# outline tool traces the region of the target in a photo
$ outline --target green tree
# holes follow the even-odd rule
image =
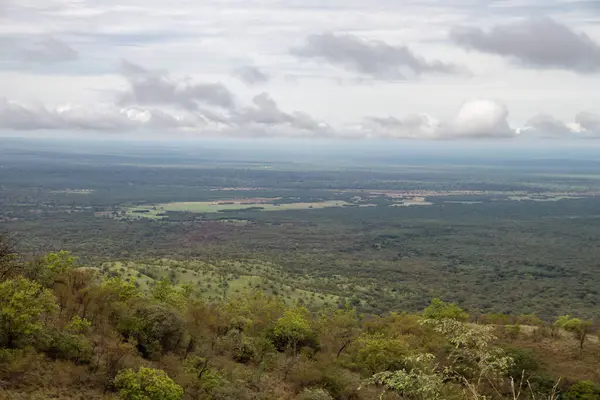
[[[164,371],[150,368],[142,367],[137,371],[130,369],[122,370],[115,378],[114,385],[118,392],[120,398],[124,400],[178,400],[182,399],[184,393],[182,388],[173,381]]]
[[[39,283],[20,277],[0,283],[0,346],[12,347],[15,346],[17,340],[25,340],[31,337],[43,329],[46,317],[56,313],[58,309],[55,298],[51,291],[43,288]]]
[[[564,400],[600,400],[600,387],[590,381],[580,381],[575,384],[569,388],[569,389],[564,395]]]
[[[42,259],[44,264],[53,274],[57,275],[65,272],[71,269],[75,268],[76,264],[77,258],[73,256],[67,251],[62,250],[58,252],[53,252],[48,254]]]
[[[427,319],[454,319],[459,321],[463,321],[467,320],[469,315],[457,305],[454,303],[448,303],[441,300],[437,298],[434,298],[429,306],[424,309],[423,313],[423,317]]]
[[[280,347],[287,347],[291,348],[294,356],[296,355],[297,349],[299,343],[308,339],[313,335],[313,332],[309,320],[309,311],[302,307],[298,307],[291,310],[286,310],[276,323],[273,332],[275,340]]]
[[[102,283],[101,288],[106,296],[113,296],[118,298],[118,300],[125,301],[135,297],[141,296],[135,284],[133,277],[126,281],[123,280],[119,277],[114,277],[107,280]]]
[[[388,370],[398,370],[405,366],[405,359],[409,352],[408,344],[400,338],[389,338],[379,333],[374,335],[364,335],[359,338],[357,343],[359,347],[355,357],[355,361],[358,366],[369,371],[372,374]]]
[[[158,357],[163,353],[179,351],[184,344],[183,338],[186,331],[185,323],[183,319],[174,309],[162,304],[153,304],[140,307],[133,315],[125,315],[119,322],[119,330],[123,336],[136,338],[138,349],[143,356],[149,358],[154,358]]]
[[[157,282],[151,290],[151,294],[153,298],[163,303],[176,307],[182,307],[185,303],[186,297],[183,291],[179,291],[166,277],[161,280]]]
[[[562,328],[568,331],[573,333],[574,337],[579,341],[579,347],[580,351],[582,353],[585,342],[587,335],[591,332],[592,322],[587,320],[582,320],[578,318],[571,318],[567,315],[558,318],[555,323],[555,326]]]
[[[0,234],[0,281],[11,278],[18,273],[21,268],[20,264],[16,262],[17,260],[17,255],[14,243],[8,235],[4,234]]]

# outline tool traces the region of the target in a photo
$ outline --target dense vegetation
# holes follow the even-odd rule
[[[435,299],[419,315],[399,311],[378,316],[358,313],[349,303],[312,310],[258,290],[221,300],[207,301],[193,284],[173,285],[168,278],[168,270],[143,290],[135,281],[102,275],[102,270],[80,264],[72,255],[64,251],[33,258],[17,256],[9,238],[0,239],[0,397],[10,399],[123,399],[127,400],[230,399],[370,399],[381,396],[386,399],[600,399],[600,346],[592,322],[563,315],[548,325],[533,315],[470,315],[455,304]]]

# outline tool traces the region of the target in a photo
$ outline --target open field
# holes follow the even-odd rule
[[[169,259],[157,259],[153,260],[108,262],[102,265],[101,270],[110,276],[118,276],[125,280],[133,278],[140,289],[145,292],[149,291],[157,281],[165,278],[177,285],[190,285],[195,295],[202,298],[215,301],[223,300],[240,295],[244,295],[256,290],[269,294],[280,296],[291,306],[300,303],[314,309],[325,306],[338,304],[344,298],[337,295],[322,293],[315,289],[310,290],[311,282],[304,282],[301,288],[294,284],[294,279],[276,266],[267,262],[256,260],[237,261],[231,260],[220,260],[214,263],[197,260],[191,260],[181,261]]]
[[[229,211],[279,211],[298,210],[319,209],[331,207],[343,207],[351,204],[344,201],[327,200],[329,201],[304,202],[286,203],[281,204],[277,203],[268,203],[264,201],[252,201],[252,198],[247,200],[229,200],[194,202],[182,202],[166,203],[149,206],[140,206],[127,208],[125,211],[125,216],[130,217],[140,217],[158,219],[164,217],[167,212],[211,213],[221,213]],[[270,199],[270,201],[277,201],[277,198]]]

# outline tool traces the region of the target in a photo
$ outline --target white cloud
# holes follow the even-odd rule
[[[472,100],[464,103],[455,117],[448,121],[440,121],[426,114],[412,115],[402,119],[391,117],[384,118],[368,117],[363,125],[367,136],[394,138],[427,139],[475,139],[498,138],[513,138],[517,132],[508,125],[508,112],[505,106],[498,102],[490,100]]]

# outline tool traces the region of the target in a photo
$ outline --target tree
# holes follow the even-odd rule
[[[153,298],[161,302],[178,308],[184,306],[186,297],[182,291],[179,291],[166,277],[161,280],[155,283],[155,284],[151,291],[151,294]]]
[[[22,267],[16,262],[17,254],[15,248],[14,242],[8,235],[4,234],[0,234],[0,281],[11,278]]]
[[[433,319],[423,320],[424,324],[431,325],[435,331],[443,335],[451,346],[448,356],[449,365],[445,368],[445,373],[449,379],[462,383],[475,398],[479,398],[479,393],[485,383],[497,390],[515,362],[501,349],[491,345],[497,338],[493,335],[494,326],[471,325],[452,319],[446,318],[441,320]]]
[[[454,319],[460,321],[464,321],[468,319],[468,314],[457,305],[454,303],[447,303],[437,298],[434,298],[429,306],[424,309],[423,313],[423,317],[427,319]]]
[[[294,356],[296,355],[298,344],[310,338],[313,334],[308,318],[308,310],[302,307],[298,307],[294,309],[285,311],[281,317],[277,321],[273,331],[275,340],[280,347],[290,347]]]
[[[330,310],[322,314],[319,322],[320,330],[323,341],[329,345],[331,351],[335,352],[337,357],[357,338],[360,332],[360,319],[358,314],[355,309],[351,308]]]
[[[62,250],[58,252],[53,252],[48,254],[42,259],[45,266],[52,272],[56,275],[63,273],[71,269],[75,268],[76,264],[77,258],[73,256],[67,251]]]
[[[120,398],[124,400],[178,400],[182,399],[184,393],[182,388],[173,381],[164,371],[145,367],[141,367],[138,371],[127,369],[120,372],[115,378],[114,385],[118,392]]]
[[[565,329],[567,331],[572,332],[574,336],[579,342],[579,346],[580,352],[582,352],[587,335],[590,333],[592,324],[591,321],[586,320],[582,320],[578,318],[571,318],[567,315],[558,318],[555,323],[555,326]]]
[[[30,338],[43,329],[45,317],[55,313],[58,308],[55,297],[50,290],[42,288],[40,284],[25,278],[20,277],[0,283],[0,346],[13,347],[16,341]]]
[[[125,336],[131,337],[137,339],[138,349],[143,356],[147,358],[154,358],[159,356],[163,353],[174,352],[181,348],[186,330],[185,323],[182,317],[174,310],[162,304],[154,304],[156,305],[143,306],[137,310],[134,315],[130,315],[126,316],[119,321],[120,327],[120,332]]]
[[[408,344],[400,338],[392,338],[379,334],[373,335],[364,335],[359,338],[357,343],[359,348],[355,356],[355,361],[357,365],[373,374],[380,372],[392,370],[397,370],[405,366],[405,360],[409,352]]]

